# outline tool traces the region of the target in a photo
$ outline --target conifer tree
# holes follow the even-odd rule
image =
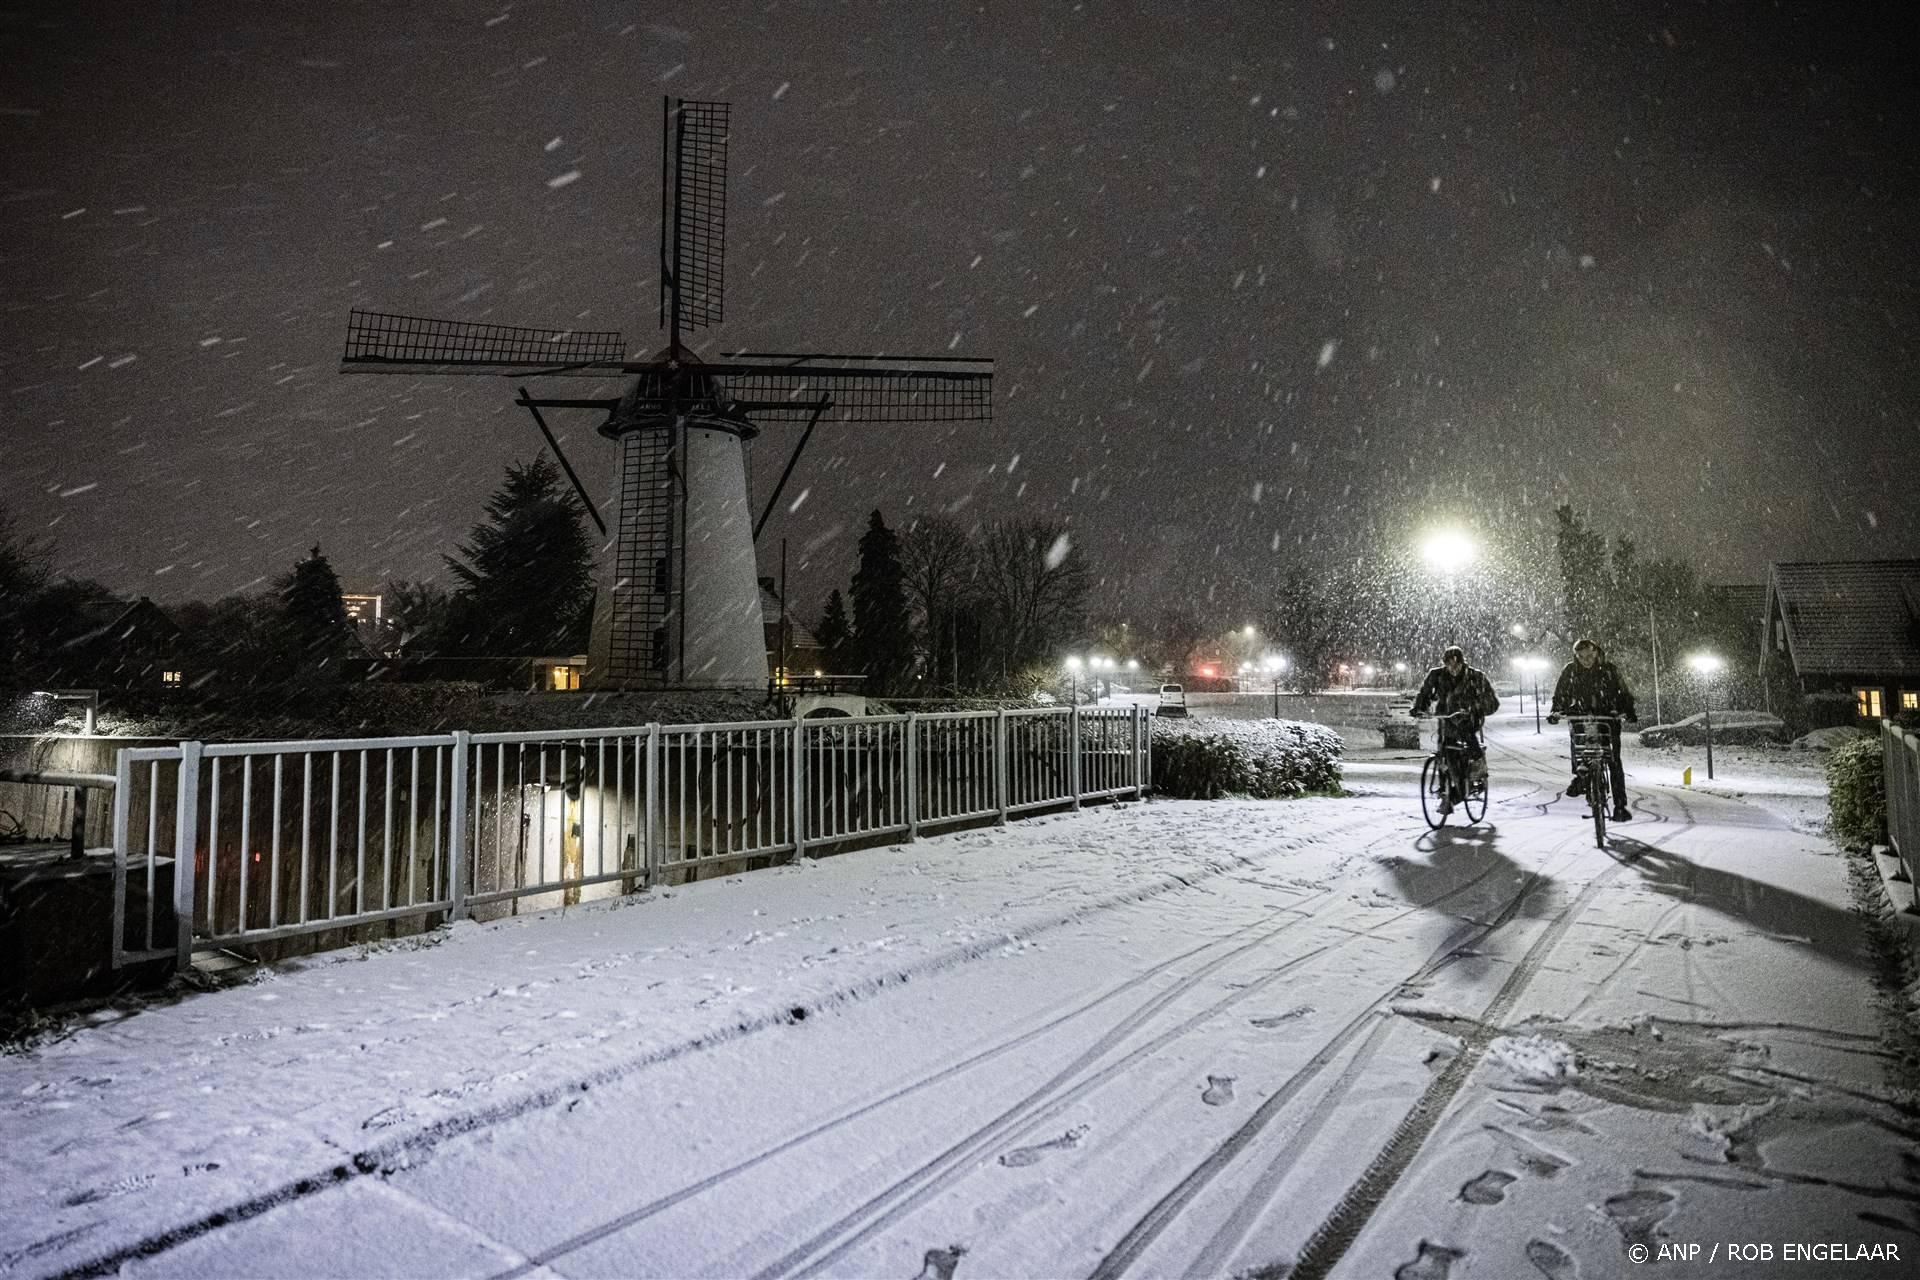
[[[585,647],[593,597],[592,545],[582,525],[584,510],[554,464],[542,456],[527,464],[509,464],[504,482],[486,504],[488,520],[473,527],[467,544],[459,548],[462,559],[446,558],[457,584],[450,611],[449,644],[456,651],[495,656],[571,653]]]
[[[897,691],[913,669],[914,661],[910,606],[898,537],[887,527],[879,511],[874,510],[859,544],[859,562],[851,584],[855,657],[860,671],[867,676],[866,691],[881,694]]]
[[[830,593],[816,633],[816,638],[824,651],[825,662],[830,673],[839,673],[844,671],[849,661],[849,645],[851,631],[842,594],[836,589]]]
[[[352,648],[353,636],[337,575],[317,545],[276,584],[286,654],[302,671],[338,674],[338,663]]]

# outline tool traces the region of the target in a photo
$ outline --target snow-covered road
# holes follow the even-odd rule
[[[1634,1272],[1630,1249],[1650,1248],[1658,1276],[1903,1274],[1920,1252],[1920,1159],[1914,1118],[1891,1103],[1867,956],[1843,858],[1776,808],[1666,785],[1663,758],[1632,758],[1636,821],[1597,851],[1580,803],[1559,798],[1561,738],[1517,717],[1495,724],[1489,824],[1428,834],[1413,795],[1419,758],[1368,751],[1347,770],[1356,798],[1291,802],[1151,802],[1050,817],[436,935],[432,943],[308,962],[249,985],[91,1025],[30,1055],[0,1059],[0,1275],[119,1269],[130,1275],[1000,1276],[1609,1276]],[[1878,1249],[1878,1258],[1834,1265],[1785,1260],[1794,1243]],[[1748,789],[1793,798],[1808,787],[1755,766]],[[1729,1261],[1728,1246],[1772,1250],[1773,1261]],[[1698,1243],[1691,1263],[1657,1256]]]

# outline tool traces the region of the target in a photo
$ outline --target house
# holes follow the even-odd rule
[[[42,679],[52,684],[131,692],[142,691],[165,692],[182,690],[189,679],[182,660],[184,633],[171,617],[145,596],[130,602],[109,597],[82,600],[73,605],[72,631],[58,642]]]
[[[759,577],[760,600],[768,669],[776,684],[786,684],[791,676],[812,676],[826,670],[825,649],[810,630],[792,612],[784,610],[772,577]],[[786,633],[784,647],[782,643],[783,621]]]
[[[1761,635],[1762,670],[1788,674],[1802,693],[1849,692],[1858,718],[1877,718],[1920,709],[1920,559],[1901,560],[1776,563],[1769,566]]]

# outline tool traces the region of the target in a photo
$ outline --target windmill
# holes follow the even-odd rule
[[[768,678],[754,544],[820,420],[860,424],[990,421],[991,359],[740,352],[709,362],[683,347],[682,334],[723,320],[728,104],[669,98],[663,107],[659,315],[668,346],[651,360],[631,361],[620,332],[535,328],[352,311],[342,372],[475,374],[529,380],[596,377],[628,379],[624,391],[612,397],[533,396],[521,385],[515,401],[528,410],[603,535],[586,688],[761,687]],[[589,410],[604,414],[597,433],[613,442],[613,528],[608,528],[548,426],[542,410]],[[806,424],[758,518],[750,509],[744,447],[768,421]]]

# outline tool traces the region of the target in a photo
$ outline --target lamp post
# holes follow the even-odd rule
[[[1536,734],[1542,733],[1541,714],[1541,696],[1539,678],[1540,671],[1546,666],[1546,660],[1536,656],[1526,656],[1515,660],[1517,665],[1523,671],[1522,698],[1522,706],[1524,711],[1525,674],[1531,673],[1533,686],[1536,721]]]
[[[1270,654],[1264,660],[1263,665],[1271,680],[1273,716],[1276,720],[1280,718],[1279,697],[1279,679],[1286,666],[1286,659],[1279,655]]]
[[[1070,685],[1070,705],[1077,705],[1077,680],[1081,665],[1081,659],[1076,656],[1067,656],[1064,665],[1069,675]]]
[[[1700,652],[1689,657],[1689,664],[1702,681],[1705,689],[1705,720],[1708,779],[1713,780],[1714,774],[1711,711],[1713,679],[1723,666],[1722,660],[1716,655],[1709,652]]]
[[[76,701],[83,703],[83,735],[91,736],[95,733],[99,694],[98,689],[54,689],[33,691],[33,696],[54,701]]]

